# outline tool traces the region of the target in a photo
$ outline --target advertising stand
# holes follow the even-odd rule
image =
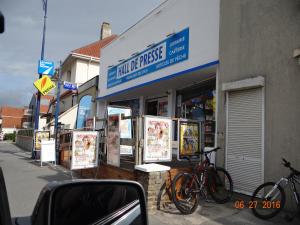
[[[164,117],[148,116],[144,116],[144,147],[143,162],[164,162],[172,160],[172,122],[171,118]]]
[[[112,166],[120,167],[120,133],[119,129],[120,123],[120,116],[117,114],[113,115],[109,115],[108,118],[108,126],[107,145],[107,164],[114,165]]]
[[[56,159],[55,144],[55,140],[46,140],[42,139],[41,142],[41,155],[40,159],[41,167],[43,162],[53,162],[55,166],[56,164]]]
[[[41,150],[41,144],[42,140],[44,140],[49,141],[50,139],[50,131],[35,131],[34,133],[33,148],[34,154],[34,158],[37,159],[37,152],[40,152]]]
[[[72,151],[71,164],[70,169],[73,170],[92,168],[97,167],[98,165],[98,132],[94,131],[73,131],[72,140]]]
[[[121,119],[122,116],[130,117],[132,115],[131,108],[118,106],[108,106],[107,109],[107,114],[108,116],[113,115],[117,115],[120,117],[119,120],[119,126],[120,138],[132,139],[132,119]],[[133,154],[133,150],[132,146],[124,145],[120,145],[120,154],[123,155],[131,155]]]
[[[179,136],[178,141],[178,160],[182,160],[185,156],[191,157],[194,159],[199,159],[200,157],[199,152],[200,154],[201,144],[201,138],[200,140],[201,135],[200,122],[198,121],[183,119],[179,119],[178,122],[178,132]]]

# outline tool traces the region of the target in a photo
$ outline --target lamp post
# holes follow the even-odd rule
[[[43,35],[42,43],[41,56],[41,60],[44,60],[44,54],[45,40],[46,28],[47,10],[47,1],[49,0],[42,0],[43,2],[44,18]],[[34,129],[35,131],[39,129],[39,123],[40,105],[41,94],[38,90],[37,95],[36,104],[34,124]],[[34,158],[34,147],[32,150],[32,158]],[[39,78],[43,77],[42,76],[42,74],[39,74]]]
[[[60,94],[62,73],[61,62],[60,60],[60,65],[58,73],[57,86],[57,95],[56,99],[55,116],[55,121],[54,128],[56,144],[55,148],[56,154],[56,161],[58,162],[59,155],[58,154],[59,150],[58,137],[58,120],[60,108]]]

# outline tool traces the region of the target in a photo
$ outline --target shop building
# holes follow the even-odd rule
[[[163,3],[123,33],[109,45],[101,50],[102,54],[99,82],[98,103],[98,117],[104,117],[107,105],[118,105],[131,107],[134,115],[149,115],[169,117],[179,117],[199,120],[207,123],[207,130],[214,133],[215,109],[214,105],[215,99],[217,69],[219,62],[218,58],[219,30],[219,0],[205,1],[192,0],[187,4],[183,1],[170,0]],[[207,131],[207,146],[214,146],[214,135],[209,136]],[[176,129],[174,129],[174,138],[176,138]]]
[[[218,152],[216,162],[227,169],[231,175],[234,183],[234,191],[250,195],[263,182],[274,180],[288,174],[281,165],[281,157],[286,157],[295,167],[300,159],[299,148],[300,132],[297,118],[300,108],[299,76],[300,72],[299,61],[299,1],[212,1],[189,1],[189,5],[183,1],[170,0],[164,2],[102,50],[102,66],[100,70],[97,115],[101,118],[105,117],[107,105],[132,105],[134,101],[140,115],[151,115],[193,119],[204,123],[204,147],[219,146],[224,150]],[[176,141],[176,127],[173,134],[173,140]]]
[[[287,1],[273,0],[260,1],[256,0],[247,0],[245,1],[220,1],[220,41],[219,58],[220,62],[217,83],[219,88],[218,97],[217,131],[218,145],[222,147],[227,151],[218,153],[218,162],[222,162],[233,178],[235,191],[251,194],[257,186],[264,182],[271,181],[277,181],[280,177],[288,175],[289,171],[281,165],[281,157],[286,158],[295,168],[299,169],[300,155],[299,151],[300,145],[300,125],[298,117],[300,113],[300,69],[297,51],[300,46],[300,2],[296,0]]]

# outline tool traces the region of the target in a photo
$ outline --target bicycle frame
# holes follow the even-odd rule
[[[290,188],[294,195],[295,200],[298,208],[300,208],[299,196],[299,192],[298,194],[295,183],[298,183],[300,186],[300,180],[297,179],[300,179],[299,177],[293,174],[290,178],[289,180],[290,184]]]
[[[297,191],[295,183],[298,183],[300,186],[300,178],[292,173],[288,178],[284,178],[284,177],[279,180],[267,194],[265,197],[266,198],[267,198],[276,190],[279,185],[283,188],[285,188],[288,184],[294,196],[297,205],[300,209],[299,193]],[[278,192],[272,197],[271,201],[273,201],[279,194],[279,192]],[[284,183],[283,185],[281,184]]]

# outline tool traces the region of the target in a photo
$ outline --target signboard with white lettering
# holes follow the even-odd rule
[[[111,88],[113,87],[129,81],[145,75],[164,68],[175,64],[188,59],[189,49],[189,27],[180,32],[176,33],[164,40],[150,48],[145,50],[137,55],[123,62],[118,65],[113,67],[108,70],[107,83],[107,88]]]
[[[42,60],[39,60],[38,67],[38,72],[39,74],[48,75],[54,75],[54,62]]]
[[[69,83],[71,82],[64,81],[64,89],[71,90],[77,90],[78,88],[77,84]]]

